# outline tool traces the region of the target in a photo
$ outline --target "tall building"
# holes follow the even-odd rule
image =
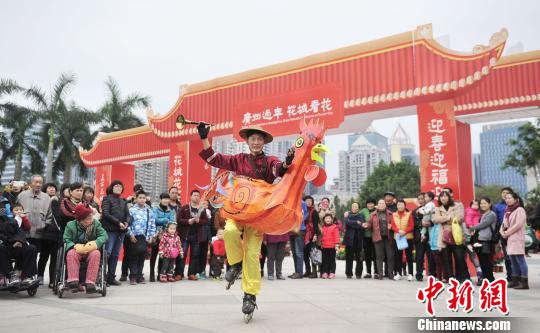
[[[168,178],[169,161],[168,158],[158,158],[160,159],[155,159],[137,162],[135,164],[135,184],[141,184],[146,192],[151,196],[151,199],[154,203],[159,201],[159,195],[164,192],[168,192],[168,186],[167,182]],[[126,190],[130,191],[133,189],[128,189]]]
[[[482,183],[481,164],[481,154],[473,154],[473,166],[474,184],[477,185],[481,185]]]
[[[508,144],[509,140],[517,138],[519,127],[527,122],[513,122],[509,123],[483,126],[483,131],[480,135],[480,144],[481,152],[480,159],[481,181],[481,185],[491,185],[510,186],[523,197],[527,192],[527,185],[526,178],[520,174],[514,169],[510,168],[503,170],[501,169],[507,156],[515,149]]]
[[[371,132],[368,132],[368,136],[363,135],[357,136],[349,151],[339,151],[339,179],[337,183],[338,192],[355,194],[358,193],[361,187],[372,173],[377,165],[381,162],[388,163],[389,158],[387,149],[373,143],[368,137],[372,137],[380,138],[380,134],[375,135]]]
[[[348,136],[348,150],[351,150],[352,145],[360,136],[364,136],[370,143],[382,149],[388,149],[388,138],[379,133],[370,125],[363,133],[358,133],[352,134]]]
[[[415,152],[415,148],[414,143],[413,145],[409,136],[399,123],[397,127],[389,141],[390,145],[390,153],[392,162],[397,162],[408,161],[414,164],[418,165],[419,160],[418,156]]]

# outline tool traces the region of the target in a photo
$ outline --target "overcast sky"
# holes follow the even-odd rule
[[[63,71],[77,74],[78,83],[68,96],[79,104],[92,109],[99,107],[105,99],[104,81],[110,75],[117,80],[124,94],[138,92],[151,96],[153,109],[158,113],[167,113],[177,100],[179,84],[192,83],[293,59],[414,29],[417,25],[433,23],[434,37],[442,36],[453,50],[468,52],[477,44],[487,44],[491,35],[505,26],[509,31],[507,49],[540,50],[540,1],[258,1],[159,1],[141,0],[109,1],[0,0],[0,77],[14,79],[24,86],[34,84],[48,90]],[[328,158],[329,180],[337,175],[337,153],[347,142],[343,134],[327,140],[335,154]],[[417,144],[417,128],[415,116],[399,119]],[[390,136],[396,125],[396,119],[373,123],[382,134]],[[478,152],[480,125],[473,125],[473,151]],[[145,118],[142,110],[138,113]]]

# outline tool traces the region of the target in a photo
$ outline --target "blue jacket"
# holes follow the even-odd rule
[[[128,229],[127,235],[132,236],[130,235],[139,236],[144,236],[148,240],[156,235],[156,227],[154,215],[152,208],[146,205],[142,208],[136,204],[130,208],[131,223]]]
[[[176,216],[175,211],[169,208],[168,207],[166,212],[159,206],[153,208],[153,212],[157,229],[165,229],[170,222],[175,222],[176,220]]]
[[[497,222],[498,224],[502,224],[504,218],[504,214],[507,207],[506,203],[503,201],[501,201],[494,206],[494,210],[497,216]]]
[[[304,231],[306,230],[305,221],[307,220],[308,216],[308,209],[306,204],[303,200],[301,203],[301,204],[303,216],[302,221],[300,228],[300,231]]]

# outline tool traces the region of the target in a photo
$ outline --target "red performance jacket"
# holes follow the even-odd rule
[[[242,153],[234,155],[226,155],[215,152],[212,147],[208,148],[208,149],[201,151],[199,155],[209,164],[214,167],[235,172],[236,174],[263,180],[270,184],[272,184],[279,175],[279,170],[282,162],[276,157],[272,156],[266,156],[264,153],[254,157],[252,154]],[[253,165],[255,165],[256,170],[254,170]]]

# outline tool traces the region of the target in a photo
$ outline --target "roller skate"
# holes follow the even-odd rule
[[[225,277],[226,282],[227,280],[227,284],[226,289],[229,290],[230,288],[242,273],[242,261],[231,266],[230,270],[226,272]]]
[[[256,302],[256,296],[254,295],[249,294],[245,293],[243,299],[242,311],[244,314],[244,320],[246,324],[249,323],[253,316],[253,313],[256,308],[258,308]]]

